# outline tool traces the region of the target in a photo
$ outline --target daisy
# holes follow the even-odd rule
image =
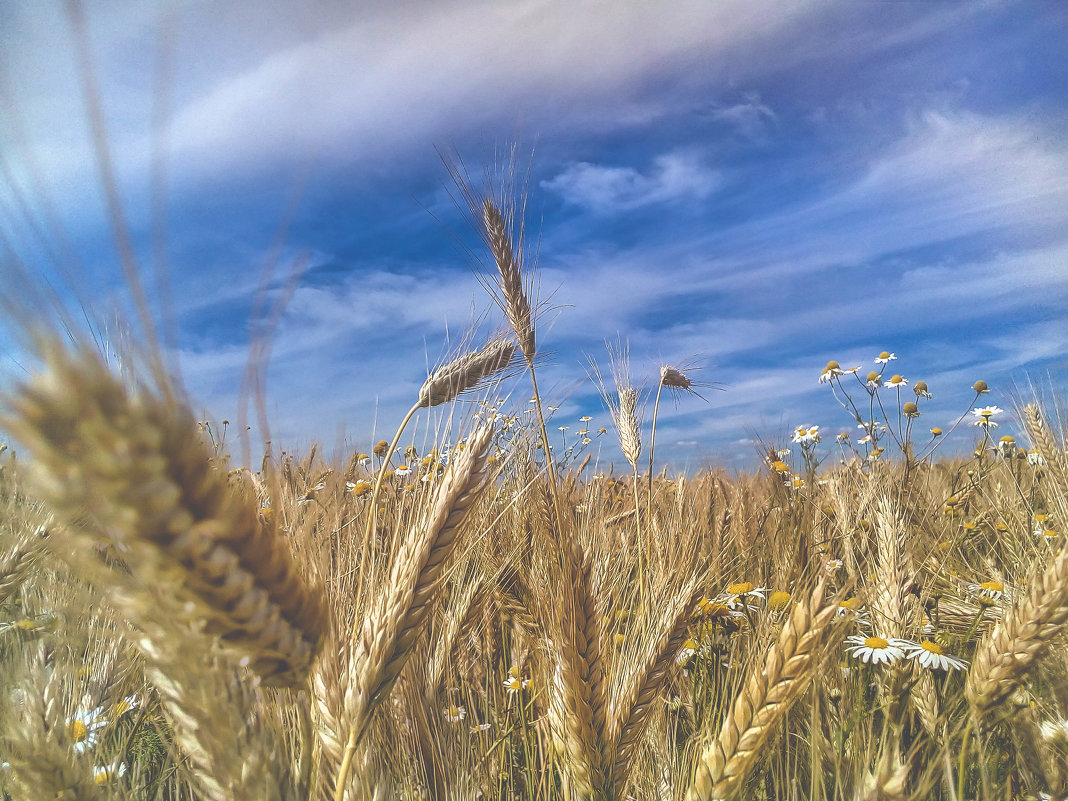
[[[475,734],[487,731],[492,727],[492,724],[488,722],[479,724],[470,728],[470,733]]]
[[[820,436],[818,430],[820,426],[815,426],[808,428],[801,426],[797,426],[791,440],[797,443],[815,443],[820,441]]]
[[[579,421],[584,423],[588,422],[593,419],[590,415],[585,415],[581,417],[580,416]]]
[[[1004,594],[1004,587],[1002,583],[997,581],[992,580],[976,584],[969,585],[969,590],[973,593],[992,600],[1001,600]]]
[[[825,564],[825,570],[829,573],[833,573],[839,570],[844,566],[842,560],[836,559],[828,559]]]
[[[767,599],[767,609],[775,611],[780,611],[789,608],[792,602],[790,594],[782,589],[771,593]]]
[[[865,637],[858,635],[852,635],[845,640],[852,646],[846,649],[849,654],[867,664],[877,664],[884,663],[889,664],[905,657],[905,648],[915,644],[905,640],[884,638],[875,636]]]
[[[112,713],[117,717],[137,709],[141,704],[141,700],[139,695],[134,694],[125,697],[120,701],[114,704],[112,708]]]
[[[458,706],[452,705],[443,710],[443,715],[447,722],[454,724],[458,723],[466,717],[466,709],[462,706]]]
[[[1043,458],[1039,452],[1035,449],[1030,449],[1027,453],[1027,460],[1029,465],[1036,466],[1041,466],[1045,463]]]
[[[881,376],[878,372],[872,371],[867,374],[866,381],[866,385],[870,388],[877,388],[883,385]]]
[[[93,778],[95,783],[99,785],[105,784],[117,778],[124,776],[127,771],[127,763],[119,761],[108,765],[94,766],[93,771]]]
[[[692,638],[687,638],[684,642],[676,658],[676,664],[681,665],[688,661],[692,657],[697,653],[697,642]]]
[[[997,447],[1002,456],[1010,457],[1014,454],[1016,447],[1016,440],[1010,435],[1001,436]]]
[[[526,688],[529,683],[529,679],[522,679],[519,667],[514,666],[509,669],[509,675],[504,681],[504,686],[509,695],[513,695]]]
[[[973,425],[985,427],[997,427],[998,424],[990,419],[995,415],[1002,413],[1002,410],[995,405],[993,406],[977,407],[971,410],[971,413],[977,418]]]
[[[394,474],[401,477],[409,475],[411,472],[411,468],[407,465],[401,465],[395,469]]]
[[[837,361],[832,360],[827,363],[819,378],[819,383],[826,383],[831,381],[838,376],[845,374]]]
[[[727,594],[724,599],[727,606],[730,610],[737,610],[744,606],[749,606],[748,602],[751,597],[759,598],[761,600],[765,599],[766,587],[755,587],[751,582],[743,582],[732,585],[727,588]]]
[[[928,384],[924,381],[917,381],[914,386],[914,391],[917,397],[921,397],[930,400],[932,396],[928,389]]]
[[[891,378],[885,385],[885,386],[893,388],[899,388],[908,385],[908,380],[897,374],[894,374]]]
[[[102,717],[103,707],[98,707],[90,712],[78,711],[66,721],[67,731],[73,744],[74,750],[79,754],[84,753],[96,745],[99,738],[99,730],[107,725],[107,720]]]
[[[935,642],[926,639],[917,644],[913,643],[908,649],[907,658],[918,661],[920,665],[929,669],[948,671],[952,669],[962,670],[967,666],[967,662],[963,659],[945,654],[941,646]]]
[[[889,363],[889,361],[897,359],[896,354],[884,351],[879,354],[879,355],[874,361],[874,363],[879,364],[885,364]]]

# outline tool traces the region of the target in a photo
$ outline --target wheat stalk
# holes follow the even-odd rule
[[[580,551],[577,545],[564,545],[561,582],[572,589],[558,605],[556,622],[551,633],[546,632],[548,649],[553,661],[552,688],[550,693],[548,715],[555,746],[562,759],[559,764],[562,780],[577,799],[594,799],[602,794],[606,779],[601,738],[605,729],[606,710],[604,666],[601,645],[603,622],[596,594],[590,555]]]
[[[131,569],[140,573],[143,587],[174,580],[174,590],[193,602],[209,629],[242,655],[267,683],[290,687],[303,681],[322,640],[326,606],[322,594],[303,580],[285,543],[260,518],[258,504],[244,492],[231,492],[225,474],[211,466],[212,452],[197,434],[193,417],[167,393],[133,395],[86,349],[70,353],[54,343],[43,345],[47,369],[6,399],[5,423],[36,456],[30,473],[41,496],[83,542],[117,540],[132,554]],[[127,604],[123,611],[137,619],[138,603]]]
[[[1057,492],[1062,501],[1068,501],[1068,460],[1063,449],[1057,443],[1048,425],[1042,416],[1039,408],[1033,403],[1024,408],[1024,422],[1029,435],[1035,447],[1045,463],[1045,467],[1056,486]]]
[[[717,737],[700,757],[694,778],[686,794],[687,801],[703,801],[729,798],[740,790],[760,754],[760,750],[786,712],[808,684],[814,670],[819,650],[836,629],[831,625],[837,611],[837,600],[826,598],[826,584],[822,579],[809,597],[795,605],[777,641],[768,651],[763,669],[752,674],[743,691],[734,701]]]
[[[417,405],[421,408],[429,408],[452,401],[461,394],[479,386],[489,378],[498,374],[511,364],[515,353],[515,344],[510,338],[498,337],[480,349],[462,354],[438,369],[426,379],[420,390]]]
[[[966,685],[966,695],[976,716],[981,720],[995,711],[998,705],[1011,694],[1022,681],[1035,662],[1048,648],[1051,640],[1062,630],[1068,617],[1068,551],[1062,550],[1045,570],[1032,581],[1029,595],[1009,608],[990,636],[979,647],[972,662]]]
[[[633,674],[629,676],[625,686],[614,699],[610,707],[606,732],[606,764],[611,766],[610,783],[620,795],[627,785],[637,748],[650,722],[655,703],[666,685],[680,650],[688,635],[690,614],[703,593],[691,585],[674,594],[662,619],[667,624],[660,627],[660,633],[647,653],[643,662]]]
[[[352,662],[355,677],[346,691],[343,704],[344,714],[349,726],[349,735],[334,784],[337,801],[342,799],[355,748],[367,724],[370,713],[385,699],[401,671],[426,621],[431,605],[439,592],[445,561],[452,552],[462,524],[488,480],[487,450],[493,436],[493,427],[483,427],[470,436],[463,452],[451,465],[440,482],[421,522],[402,545],[393,563],[388,581],[380,600],[368,614],[358,635]]]

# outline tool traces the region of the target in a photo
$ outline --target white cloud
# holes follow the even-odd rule
[[[704,199],[719,187],[722,179],[718,171],[708,168],[700,157],[691,152],[674,152],[655,157],[649,170],[643,173],[632,167],[615,167],[598,165],[585,162],[571,163],[555,177],[541,183],[542,188],[560,195],[566,202],[585,207],[599,214],[609,214],[636,209],[648,205],[675,201]]]

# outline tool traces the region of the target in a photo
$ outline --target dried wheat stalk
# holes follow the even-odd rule
[[[831,626],[837,611],[837,599],[827,599],[825,581],[821,580],[810,597],[796,604],[776,643],[768,651],[763,669],[752,674],[744,690],[734,701],[717,737],[700,757],[694,778],[686,796],[687,801],[703,801],[729,798],[739,791],[760,754],[760,750],[790,706],[807,686],[814,671],[816,658],[821,647],[838,627]]]
[[[193,417],[165,389],[161,394],[130,394],[90,350],[67,351],[53,342],[42,346],[47,369],[6,399],[5,423],[35,455],[30,471],[38,491],[59,517],[84,539],[116,540],[129,550],[132,570],[141,572],[143,585],[175,583],[173,589],[193,602],[210,630],[250,660],[249,664],[269,684],[293,686],[303,681],[322,640],[326,609],[322,593],[303,580],[285,543],[260,520],[258,505],[246,493],[230,491],[225,473],[211,467],[212,452],[197,433]],[[123,611],[136,618],[139,607],[132,602]]]

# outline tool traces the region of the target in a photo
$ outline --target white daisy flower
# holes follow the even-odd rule
[[[906,640],[881,638],[877,636],[865,637],[858,635],[852,635],[845,640],[851,646],[846,649],[850,655],[867,664],[890,664],[905,657],[905,648],[916,644]]]
[[[879,355],[874,361],[874,363],[879,364],[885,364],[889,363],[889,361],[897,359],[896,354],[884,351],[879,354]]]
[[[452,705],[443,710],[443,716],[445,717],[446,721],[453,724],[461,722],[466,716],[466,712],[465,707]]]
[[[475,734],[487,731],[492,727],[492,723],[486,722],[474,726],[470,728],[470,733]]]
[[[945,654],[941,646],[935,642],[926,639],[917,644],[908,649],[907,658],[918,661],[920,665],[929,669],[948,671],[952,669],[959,670],[966,669],[968,662],[963,659]]]
[[[127,766],[125,762],[120,761],[109,764],[111,765],[94,766],[93,771],[93,778],[95,783],[99,785],[105,784],[125,775],[127,771]]]
[[[900,375],[894,374],[885,384],[885,386],[891,388],[898,388],[908,385],[908,380]]]
[[[74,750],[79,754],[84,753],[95,746],[99,738],[99,730],[106,726],[108,722],[103,716],[103,707],[98,707],[94,710],[87,712],[80,710],[66,721],[67,731],[73,745]]]
[[[526,688],[530,680],[522,678],[520,670],[518,666],[512,666],[509,670],[508,676],[504,681],[504,686],[509,695],[513,695]]]
[[[842,560],[836,559],[828,559],[825,563],[825,570],[829,573],[833,573],[841,569],[843,566]]]

